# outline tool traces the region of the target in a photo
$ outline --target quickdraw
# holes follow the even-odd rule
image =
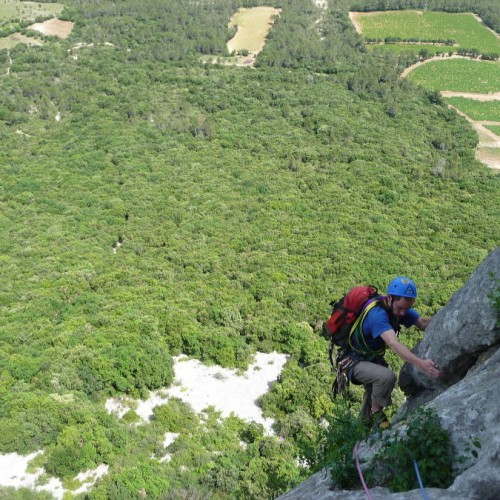
[[[353,366],[354,362],[351,357],[348,356],[342,357],[342,353],[338,353],[336,365],[336,370],[334,370],[332,363],[332,370],[336,376],[336,377],[332,385],[332,392],[335,399],[341,393],[345,399],[346,398],[350,381],[348,375],[349,370]]]

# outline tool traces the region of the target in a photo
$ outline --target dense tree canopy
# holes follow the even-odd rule
[[[67,0],[63,17],[75,21],[75,29],[67,41],[49,37],[43,47],[19,45],[0,54],[0,141],[0,218],[3,236],[0,240],[0,451],[30,452],[45,448],[42,462],[48,473],[67,478],[105,461],[111,471],[94,492],[95,498],[130,496],[143,488],[154,498],[173,490],[181,494],[212,494],[219,498],[268,498],[296,484],[309,472],[294,463],[299,456],[312,465],[323,463],[316,453],[324,436],[317,423],[332,411],[327,346],[314,328],[327,316],[329,301],[356,283],[372,283],[382,288],[394,274],[409,274],[420,284],[419,310],[430,315],[443,305],[498,242],[499,178],[473,158],[477,137],[468,124],[437,97],[398,77],[407,62],[395,55],[368,53],[349,21],[345,3],[335,3],[324,13],[307,0],[284,0],[279,2],[147,0],[143,1]],[[172,417],[179,411],[194,423],[189,410],[176,403],[157,412],[154,422],[138,427],[105,414],[103,400],[118,393],[144,397],[150,390],[169,385],[173,381],[172,356],[182,353],[230,367],[246,367],[255,350],[288,352],[292,357],[278,384],[261,403],[285,440],[264,436],[261,428],[231,418],[220,424],[217,414],[210,413],[205,429],[193,423],[188,430]],[[254,69],[201,64],[201,54],[225,54],[229,18],[238,7],[258,5],[281,6],[282,12]],[[163,432],[181,432],[172,448],[173,462],[150,460],[160,452]]]

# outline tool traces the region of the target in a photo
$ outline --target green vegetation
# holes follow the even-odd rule
[[[464,59],[444,59],[446,60],[432,61],[427,63],[412,70],[408,77],[413,82],[417,84],[422,85],[429,89],[438,90],[444,90],[460,92],[472,92],[485,93],[498,91],[498,83],[500,80],[500,64],[498,63],[479,61]]]
[[[64,8],[64,3],[35,2],[16,0],[0,0],[0,21],[3,26],[11,24],[14,20],[27,21],[32,22],[37,19],[42,18],[46,18],[56,16],[62,12]]]
[[[444,56],[453,54],[454,50],[452,46],[441,45],[421,43],[373,43],[367,45],[367,49],[371,51],[381,51],[404,55],[409,54],[414,57],[418,56],[424,58],[442,54]]]
[[[0,497],[5,498],[11,500],[53,500],[54,497],[48,492],[35,492],[31,490],[26,488],[22,488],[18,489],[11,487],[6,487],[4,488],[0,488]]]
[[[369,41],[384,41],[388,43],[396,43],[400,41],[414,42],[412,43],[431,41],[449,45],[448,50],[456,51],[458,47],[465,48],[474,48],[480,53],[500,53],[500,40],[490,31],[480,24],[472,14],[454,14],[442,12],[435,12],[395,11],[393,12],[374,12],[367,14],[360,14],[358,20],[362,25],[364,37]]]
[[[355,0],[350,3],[350,10],[355,11],[386,11],[412,9],[430,11],[440,11],[454,13],[467,13],[472,12],[480,17],[483,22],[490,28],[500,33],[500,9],[497,0],[476,0],[472,1],[466,0],[403,0]]]
[[[461,97],[451,97],[444,100],[454,106],[472,119],[478,121],[500,121],[500,100],[496,101],[482,101]]]
[[[324,436],[320,446],[317,447],[321,452],[321,459],[316,468],[318,470],[325,468],[329,469],[333,483],[338,487],[342,489],[359,489],[359,477],[353,457],[354,448],[357,442],[367,438],[367,428],[353,411],[351,406],[339,402],[335,406],[333,413],[327,420],[329,425],[324,432]]]
[[[356,283],[372,283],[381,288],[396,274],[408,273],[422,286],[418,306],[423,315],[438,311],[498,242],[500,179],[473,158],[477,139],[467,122],[430,93],[398,77],[408,60],[395,55],[367,53],[342,4],[324,13],[321,40],[316,26],[320,11],[308,0],[179,2],[175,0],[67,1],[61,17],[76,22],[68,40],[49,39],[43,47],[18,46],[0,53],[0,139],[0,221],[4,236],[0,241],[0,451],[25,453],[42,449],[46,471],[70,481],[76,473],[105,462],[111,470],[90,495],[94,498],[129,498],[143,490],[152,497],[271,498],[297,484],[330,453],[319,423],[336,411],[329,395],[331,381],[326,344],[314,327],[328,315],[328,302]],[[137,426],[133,411],[122,421],[105,413],[104,400],[119,393],[139,398],[173,381],[172,356],[181,352],[228,367],[246,367],[256,350],[288,352],[292,357],[277,385],[261,400],[266,415],[275,418],[277,432],[287,438],[265,437],[261,427],[207,411],[202,422],[177,400],[157,410],[151,423]],[[201,56],[227,56],[228,20],[241,6],[270,5],[283,9],[253,70],[198,62]],[[164,450],[164,432],[179,432],[179,438]],[[405,338],[412,345],[420,334],[411,332]],[[296,465],[299,457],[312,468]],[[158,460],[168,451],[172,461]]]
[[[500,136],[500,125],[485,125],[486,129],[487,128],[497,135]],[[498,114],[497,117],[498,119]]]
[[[414,468],[414,460],[417,463],[423,484],[427,487],[447,488],[451,485],[453,478],[452,467],[456,453],[452,445],[449,432],[442,428],[437,413],[433,409],[430,408],[416,411],[411,417],[405,435],[400,435],[396,431],[396,436],[382,437],[383,442],[381,450],[377,453],[373,460],[373,465],[366,479],[373,484],[389,486],[390,490],[399,492],[417,489],[419,485]]]

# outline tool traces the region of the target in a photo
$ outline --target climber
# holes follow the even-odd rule
[[[444,372],[440,370],[433,360],[419,358],[397,339],[401,324],[407,327],[415,326],[421,330],[425,330],[431,319],[422,317],[412,308],[417,296],[416,284],[408,277],[400,276],[391,281],[387,289],[387,295],[377,297],[375,306],[366,307],[355,330],[351,334],[344,358],[348,360],[348,376],[353,383],[363,385],[365,390],[361,416],[367,425],[383,429],[391,427],[383,408],[391,404],[391,395],[396,382],[396,375],[389,369],[384,357],[386,346],[402,359],[422,370],[430,377],[437,378],[444,376]]]

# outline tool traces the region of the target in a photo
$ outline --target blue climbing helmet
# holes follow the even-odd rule
[[[414,281],[409,278],[403,276],[399,276],[391,281],[388,286],[387,290],[387,294],[390,295],[416,299],[417,295],[417,289]]]

